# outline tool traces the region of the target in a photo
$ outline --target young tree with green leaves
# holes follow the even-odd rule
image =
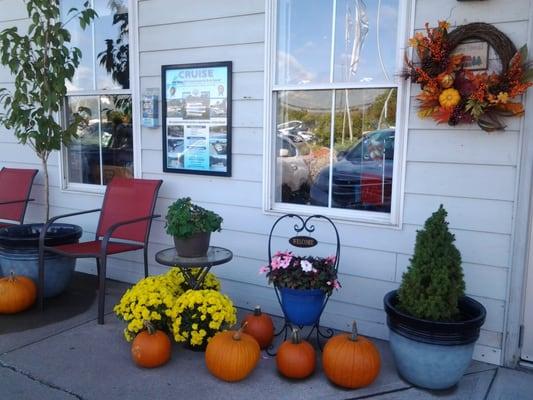
[[[458,304],[460,297],[464,296],[465,286],[461,264],[461,256],[454,244],[455,238],[448,228],[448,223],[446,219],[447,213],[441,204],[439,209],[426,220],[424,228],[417,233],[414,255],[411,259],[411,264],[403,275],[402,283],[398,291],[399,301],[398,305],[400,309],[418,318],[436,321],[443,321],[454,320],[459,314]]]
[[[89,1],[85,2],[82,9],[73,8],[69,10],[66,23],[61,21],[59,0],[25,0],[30,24],[25,34],[19,34],[17,27],[8,28],[0,32],[0,63],[8,68],[15,79],[14,89],[0,88],[0,110],[0,122],[8,129],[12,129],[19,142],[30,146],[41,161],[44,175],[46,220],[49,218],[49,197],[48,160],[51,153],[55,150],[60,150],[62,144],[67,146],[77,135],[77,129],[82,120],[80,115],[74,114],[68,124],[62,124],[58,117],[67,91],[66,82],[71,81],[82,56],[80,49],[69,46],[71,35],[64,25],[77,18],[82,29],[86,28],[97,16],[96,12],[89,7]]]

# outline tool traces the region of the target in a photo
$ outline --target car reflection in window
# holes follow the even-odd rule
[[[368,210],[386,212],[390,212],[394,150],[394,128],[368,132],[347,151],[338,153],[337,160],[333,165],[331,206],[337,208]],[[328,207],[328,199],[329,177],[330,168],[326,167],[321,170],[311,186],[310,193],[310,204]]]
[[[277,186],[278,192],[281,187],[281,193],[277,193],[277,198],[284,202],[307,204],[309,199],[309,168],[303,157],[310,153],[310,148],[308,144],[302,141],[296,141],[289,135],[284,135],[278,134],[276,139],[277,163]]]

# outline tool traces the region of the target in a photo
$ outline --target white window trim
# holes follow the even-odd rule
[[[138,16],[138,9],[139,5],[137,0],[128,0],[129,47],[130,89],[116,89],[103,91],[84,91],[80,92],[76,91],[68,92],[67,96],[86,95],[118,95],[122,94],[131,95],[132,101],[132,108],[133,118],[132,122],[133,136],[133,152],[134,174],[135,178],[141,177],[142,173],[141,160],[142,159],[141,146],[140,100],[139,59],[140,55],[138,45],[139,41]],[[61,192],[74,192],[92,194],[103,194],[106,189],[105,185],[77,183],[68,182],[66,149],[62,145],[59,154],[59,182],[61,182]],[[64,111],[62,117],[65,118]]]
[[[277,215],[287,213],[293,213],[305,215],[323,214],[336,220],[361,225],[380,225],[400,229],[403,221],[403,209],[405,182],[407,145],[407,125],[409,117],[410,91],[410,84],[401,78],[398,85],[394,164],[393,165],[393,180],[391,198],[391,213],[383,213],[368,211],[345,209],[341,209],[285,203],[278,203],[274,201],[275,170],[274,143],[271,132],[275,123],[274,106],[274,92],[281,90],[305,90],[365,88],[370,87],[354,83],[313,84],[302,87],[298,85],[274,85],[277,35],[276,17],[277,13],[277,0],[266,0],[265,43],[265,63],[264,111],[263,176],[263,213]],[[398,27],[399,48],[397,54],[396,66],[398,73],[403,69],[405,44],[414,31],[414,20],[415,2],[411,0],[399,0]],[[372,85],[378,89],[381,85]],[[391,85],[382,85],[383,88]]]

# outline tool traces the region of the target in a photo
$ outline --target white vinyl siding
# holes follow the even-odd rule
[[[382,302],[384,293],[396,288],[412,254],[416,232],[441,202],[448,209],[450,226],[457,239],[457,245],[462,254],[468,293],[485,305],[488,315],[475,351],[475,359],[500,364],[510,291],[508,287],[513,243],[514,219],[520,154],[524,133],[520,118],[508,119],[506,133],[485,134],[472,124],[453,128],[417,118],[414,97],[419,89],[413,84],[407,127],[405,171],[405,194],[403,200],[403,224],[395,229],[336,220],[342,244],[339,271],[343,288],[332,296],[324,312],[322,324],[348,330],[352,319],[357,319],[362,334],[383,338],[388,336]],[[227,2],[207,0],[201,2],[175,1],[180,6],[170,7],[167,0],[139,0],[139,77],[140,93],[149,88],[160,88],[160,65],[233,60],[233,177],[229,178],[162,173],[162,129],[141,128],[142,177],[164,179],[155,211],[165,216],[167,207],[179,197],[190,196],[202,206],[220,213],[224,218],[223,231],[212,235],[213,244],[230,248],[235,256],[232,262],[212,269],[222,279],[223,289],[239,306],[250,308],[261,303],[265,312],[280,313],[273,289],[257,271],[267,260],[267,234],[276,217],[263,213],[263,112],[265,5],[264,0],[238,0]],[[414,28],[422,30],[426,21],[433,25],[450,14],[451,26],[477,21],[493,23],[512,38],[518,48],[528,40],[530,0],[514,0],[512,6],[503,1],[416,0]],[[51,158],[52,214],[100,207],[102,196],[64,192],[60,190],[57,153]],[[0,166],[40,167],[29,148],[18,145],[11,134],[0,127]],[[132,252],[112,257],[108,269],[109,277],[134,283],[142,277],[142,255]],[[155,252],[171,246],[171,239],[164,231],[163,218],[154,221],[149,252],[150,272],[154,274],[167,270],[153,261]],[[13,25],[25,26],[26,21],[4,22],[25,17],[23,2],[14,0],[0,0],[0,29]],[[32,195],[37,201],[29,206],[27,219],[34,222],[42,219],[42,174],[38,174]],[[94,236],[95,218],[88,216],[77,219],[84,228],[86,237]],[[95,272],[94,260],[80,260],[78,270]],[[329,235],[318,234],[325,243],[323,253],[330,254],[333,245]],[[0,86],[9,85],[12,79],[0,67]],[[276,245],[285,250],[286,244],[279,240]]]

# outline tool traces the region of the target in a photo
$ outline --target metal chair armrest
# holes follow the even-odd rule
[[[23,199],[21,200],[16,200],[4,201],[0,201],[0,205],[7,205],[11,204],[24,203],[32,201],[34,201],[34,199]]]
[[[50,226],[54,222],[59,219],[75,216],[80,215],[101,211],[100,207],[99,209],[94,209],[88,210],[72,213],[56,216],[50,219],[46,222],[41,230],[39,238],[39,248],[40,248],[45,245],[44,244],[45,237],[48,230]]]

